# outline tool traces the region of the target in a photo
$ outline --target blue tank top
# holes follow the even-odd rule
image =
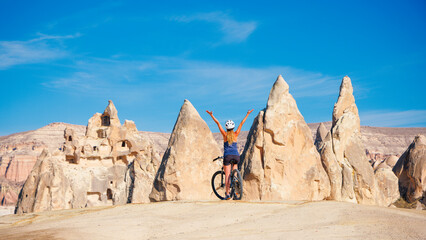
[[[233,142],[230,146],[228,142],[224,142],[224,156],[231,155],[235,155],[239,156],[238,148],[237,146],[237,142]]]

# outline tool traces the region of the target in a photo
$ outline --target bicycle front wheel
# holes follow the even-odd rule
[[[211,181],[212,188],[214,193],[218,198],[222,200],[225,199],[226,193],[225,179],[225,175],[224,171],[218,171],[213,174]]]
[[[236,169],[232,171],[231,186],[231,196],[233,196],[233,199],[236,200],[241,200],[241,199],[243,195],[243,183],[240,171],[237,169]]]

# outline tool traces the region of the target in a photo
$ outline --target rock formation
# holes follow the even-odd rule
[[[53,151],[62,147],[64,141],[63,136],[64,129],[67,127],[73,128],[77,134],[82,135],[83,126],[60,123],[53,123],[39,129],[21,133],[18,133],[7,136],[0,137],[0,186],[2,193],[0,196],[0,205],[16,205],[19,192],[37,160],[37,156],[46,148]]]
[[[21,185],[6,179],[1,179],[0,177],[0,204],[3,205],[13,205],[17,202],[18,196],[18,194],[22,186]]]
[[[37,159],[37,157],[29,155],[13,155],[10,159],[9,165],[8,163],[4,176],[7,179],[14,182],[22,182],[26,180],[34,165]]]
[[[114,105],[111,101],[103,114],[96,113],[89,121],[85,137],[77,136],[73,129],[66,128],[64,132],[65,143],[61,151],[57,150],[51,153],[46,148],[39,157],[20,194],[15,213],[35,212],[58,209],[81,208],[92,206],[124,204],[130,202],[149,202],[148,193],[151,188],[156,169],[159,163],[151,142],[139,134],[134,123],[127,120],[121,125]]]
[[[328,132],[323,123],[320,123],[318,127],[316,132],[314,145],[315,145],[317,149],[320,149],[325,138]]]
[[[414,141],[412,143],[408,148],[401,156],[394,167],[393,170],[398,178],[399,188],[401,195],[408,203],[412,203],[418,201],[423,202],[421,203],[426,204],[426,136],[420,135],[415,137]]]
[[[313,143],[310,130],[303,117],[297,107],[296,102],[290,93],[288,85],[280,75],[271,89],[266,109],[262,110],[255,119],[251,128],[244,151],[241,158],[243,161],[244,199],[251,200],[321,200],[329,195],[329,180],[321,164],[319,155]]]
[[[190,102],[185,99],[176,122],[160,167],[156,175],[153,188],[149,198],[153,201],[186,200],[200,200],[215,199],[210,183],[210,179],[214,172],[220,169],[220,165],[212,162],[213,159],[222,154],[208,126]]]
[[[378,195],[376,199],[376,204],[384,206],[389,206],[400,198],[400,192],[398,186],[398,179],[390,167],[379,167],[375,172],[375,174],[374,174],[378,188],[379,192]]]
[[[361,138],[366,148],[367,158],[369,159],[371,164],[379,160],[382,161],[391,156],[395,156],[399,158],[403,152],[407,149],[416,135],[426,135],[426,127],[420,128],[399,128],[383,127],[361,126]],[[313,139],[317,139],[316,138],[317,131],[320,123],[308,123],[312,133]],[[331,131],[332,121],[322,122],[325,127],[327,131]]]
[[[36,161],[37,157],[32,155],[9,153],[7,153],[0,157],[0,205],[15,205],[18,198],[18,194],[24,182],[27,178],[33,167]],[[16,149],[16,145],[13,149],[22,153],[22,151]]]
[[[34,165],[37,157],[46,147],[51,153],[58,149],[62,149],[64,142],[64,132],[65,128],[72,129],[78,137],[84,136],[86,131],[86,126],[76,125],[64,123],[52,123],[39,129],[30,131],[17,133],[6,136],[0,136],[0,186],[5,183],[6,173],[7,168],[9,164],[16,165],[10,161],[17,159],[23,159],[26,161],[32,160]],[[398,159],[411,143],[414,137],[418,134],[426,135],[426,128],[395,128],[379,127],[361,126],[362,141],[365,145],[368,159],[373,163],[377,161],[382,161],[394,155]],[[143,137],[148,137],[154,144],[156,153],[162,158],[167,147],[170,133],[140,132]],[[14,187],[5,186],[3,189],[7,189],[7,191],[13,191],[8,196],[17,196],[25,181],[17,182],[9,181]],[[239,152],[242,153],[246,142],[248,131],[242,131],[238,139]],[[13,171],[18,173],[20,179],[27,178],[25,169],[31,169],[26,164],[24,170],[20,169],[21,164],[16,164],[17,168]],[[308,123],[314,140],[316,138],[316,134],[320,123]],[[214,137],[223,152],[223,140],[220,133],[213,133]],[[331,127],[331,121],[329,122],[322,122],[328,132]],[[3,201],[15,206],[17,197],[14,202],[8,201]],[[8,174],[9,177],[16,174]]]
[[[376,202],[381,205],[388,206],[393,203],[400,198],[400,194],[398,186],[398,180],[397,176],[393,173],[392,168],[395,164],[398,159],[396,156],[390,156],[382,160],[377,160],[373,165],[374,174],[376,179],[377,186],[380,191],[377,197]]]
[[[391,155],[392,156],[385,157],[383,160],[379,159],[377,159],[374,163],[373,161],[371,165],[373,169],[375,171],[380,168],[385,168],[392,169],[395,165],[399,158],[397,156]]]
[[[387,196],[388,192],[394,192],[382,189],[377,185],[375,176],[372,167],[367,159],[364,145],[361,139],[360,122],[358,111],[353,94],[353,89],[350,78],[346,76],[343,78],[338,99],[334,106],[331,131],[327,135],[320,150],[322,163],[329,176],[331,185],[330,199],[365,204],[370,204],[389,205],[389,199],[393,199],[392,196]],[[386,188],[395,188],[393,186]],[[390,178],[389,182],[392,182]]]
[[[393,156],[390,156],[386,158],[385,157],[384,163],[390,167],[391,168],[393,168],[396,164],[399,159],[397,156],[391,155]]]

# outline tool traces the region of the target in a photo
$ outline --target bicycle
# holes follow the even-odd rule
[[[239,200],[242,198],[243,194],[243,184],[241,174],[238,168],[231,172],[230,185],[230,196],[235,200]],[[211,180],[212,187],[215,194],[219,199],[224,200],[226,195],[225,177],[225,173],[222,165],[222,169],[214,173]],[[220,159],[224,159],[222,158],[224,157],[220,156],[214,159],[213,158],[213,162]],[[231,169],[233,169],[233,165],[237,163],[233,161],[231,163]]]

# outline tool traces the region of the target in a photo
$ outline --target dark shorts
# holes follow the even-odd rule
[[[228,155],[224,157],[223,164],[224,165],[226,166],[231,164],[231,162],[234,164],[238,164],[240,160],[240,156],[238,155]]]

